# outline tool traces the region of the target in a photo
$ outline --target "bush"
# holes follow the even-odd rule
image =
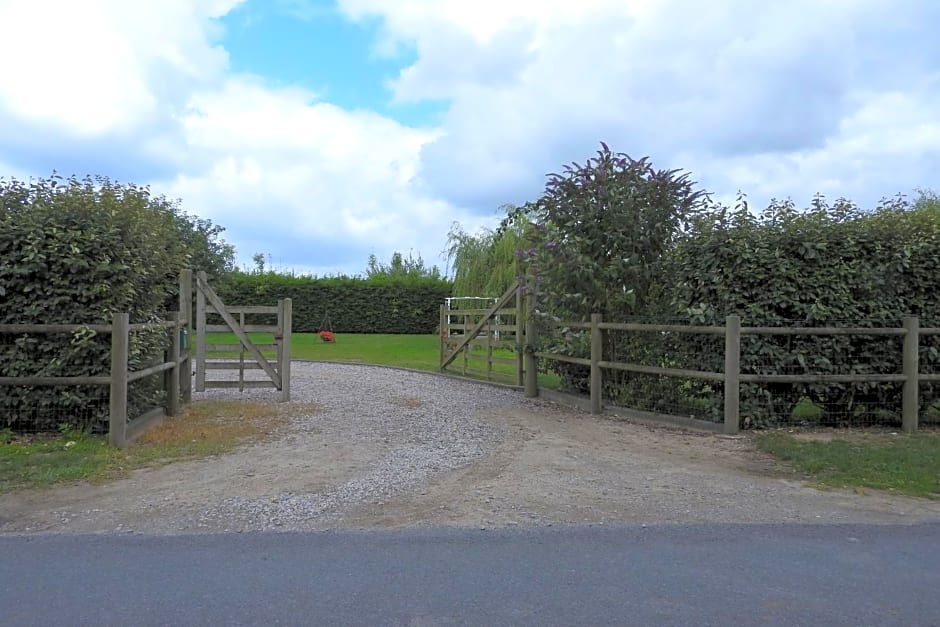
[[[636,160],[602,145],[596,156],[581,165],[566,166],[562,174],[551,174],[540,199],[523,207],[524,214],[536,224],[531,233],[537,244],[521,253],[538,282],[538,307],[543,320],[588,321],[591,313],[602,313],[607,321],[620,321],[632,316],[664,312],[664,289],[670,279],[663,272],[663,258],[671,250],[685,223],[704,208],[705,196],[685,174],[677,170],[656,170],[647,158]],[[545,332],[546,350],[583,357],[587,347],[584,334],[566,333],[560,336]],[[550,367],[561,376],[562,388],[574,390],[587,389],[586,368],[553,360]],[[603,352],[607,357],[630,354],[634,349],[631,338],[607,333]],[[637,377],[629,372],[613,371],[605,374],[613,389],[630,385]]]
[[[901,199],[885,201],[873,211],[863,211],[843,198],[830,205],[819,196],[807,212],[797,211],[792,202],[774,202],[760,216],[752,215],[743,201],[734,211],[720,209],[700,218],[671,256],[672,296],[676,310],[703,324],[723,324],[726,315],[739,314],[745,326],[900,326],[905,315],[920,315],[923,325],[935,325],[940,319],[940,302],[935,298],[940,286],[940,203],[926,194],[913,204]],[[772,374],[879,374],[900,372],[901,338],[862,336],[748,336],[742,339],[742,372]],[[761,426],[787,420],[804,397],[823,410],[821,421],[844,424],[900,421],[900,384],[752,385],[742,386],[742,413]],[[925,372],[939,363],[937,336],[922,337],[921,369]],[[938,387],[933,384],[921,384],[921,398],[925,408],[936,400]],[[698,363],[705,369],[721,371],[721,354],[711,356],[711,363]]]
[[[158,321],[165,310],[176,307],[178,272],[193,259],[214,260],[209,269],[215,274],[231,266],[232,248],[218,239],[220,228],[184,215],[176,204],[161,197],[152,197],[147,188],[114,183],[105,178],[64,179],[54,176],[27,184],[16,180],[0,181],[0,293],[4,305],[0,311],[0,323],[63,324],[108,324],[115,312],[129,312],[132,322]],[[107,336],[81,333],[0,335],[0,376],[96,376],[109,372],[109,344]],[[62,422],[88,428],[107,419],[107,403],[100,387],[0,387],[0,426],[26,430],[55,430]],[[151,362],[163,338],[135,333],[131,361],[142,365]]]

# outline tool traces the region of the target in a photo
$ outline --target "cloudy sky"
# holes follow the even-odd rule
[[[439,0],[0,0],[2,79],[0,83],[0,176],[22,178],[51,174],[101,174],[182,199],[184,209],[223,225],[244,266],[257,251],[269,255],[277,268],[317,273],[361,273],[371,252],[386,260],[397,249],[440,264],[447,231],[455,220],[469,230],[498,223],[500,205],[535,199],[543,189],[545,173],[590,156],[602,140],[634,157],[650,156],[657,167],[683,168],[720,199],[744,190],[756,206],[787,195],[804,207],[816,191],[871,206],[883,197],[928,188],[940,191],[940,3],[935,0]]]

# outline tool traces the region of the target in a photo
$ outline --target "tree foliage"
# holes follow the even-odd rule
[[[475,234],[468,233],[456,222],[448,234],[448,243],[444,253],[448,263],[448,270],[453,274],[454,296],[499,296],[512,286],[524,272],[523,258],[520,254],[521,250],[530,247],[532,236],[532,226],[526,217],[523,209],[508,205],[504,207],[508,214],[497,230],[481,229]]]
[[[571,320],[587,320],[592,313],[602,313],[612,319],[660,309],[662,305],[662,288],[666,283],[662,263],[684,226],[703,209],[707,198],[681,170],[656,170],[648,158],[636,160],[623,153],[614,153],[603,143],[596,156],[582,165],[575,163],[564,167],[563,174],[549,174],[544,194],[530,206],[527,215],[537,226],[538,244],[524,252],[539,283],[540,300],[552,314]]]
[[[829,204],[821,195],[803,212],[790,201],[774,201],[762,213],[753,213],[742,195],[734,208],[714,205],[683,171],[654,169],[648,158],[636,160],[603,146],[584,165],[570,164],[559,174],[550,174],[543,196],[522,208],[533,234],[521,252],[521,261],[538,283],[538,316],[544,321],[585,321],[595,312],[612,321],[680,320],[720,326],[729,314],[741,315],[745,325],[900,326],[903,315],[918,314],[927,325],[940,325],[940,200],[933,192],[922,192],[912,203],[900,197],[884,201],[873,210],[863,210],[844,198]],[[899,373],[900,339],[881,336],[746,336],[742,341],[742,368],[745,373],[782,374],[807,373],[830,374]],[[789,421],[796,406],[809,400],[822,410],[822,420],[832,423],[864,424],[899,420],[901,386],[881,383],[747,386],[742,387],[742,414],[756,425]],[[606,333],[604,356],[621,362],[722,372],[723,346],[690,333]],[[721,385],[607,370],[605,394],[616,401],[663,398],[682,399],[721,420]],[[545,349],[584,358],[589,350],[587,333],[562,327],[545,334]],[[551,361],[567,389],[586,391],[589,375],[585,367]],[[940,337],[923,337],[921,362],[925,372],[940,365]],[[469,241],[473,259],[485,259],[494,249],[494,239]],[[936,384],[921,385],[923,409],[937,400]]]
[[[424,261],[420,254],[415,258],[410,251],[407,258],[396,250],[392,255],[389,264],[381,263],[375,254],[369,255],[366,273],[367,278],[383,277],[400,278],[428,278],[434,280],[442,279],[440,269],[436,266],[426,266]]]
[[[620,320],[640,314],[660,313],[667,308],[665,258],[692,217],[702,211],[708,197],[680,170],[656,170],[648,158],[634,159],[625,154],[612,152],[605,143],[595,156],[582,165],[576,163],[566,166],[561,174],[550,174],[542,197],[526,206],[526,217],[534,223],[534,245],[521,252],[536,282],[538,313],[543,320],[587,321],[592,313],[602,313],[607,320]],[[584,357],[590,343],[586,332],[545,333],[548,351]],[[651,349],[641,338],[606,334],[604,354],[627,356],[639,363]],[[563,387],[573,391],[586,391],[588,384],[587,367],[552,360],[549,367],[561,376]],[[605,375],[610,390],[626,389],[640,380],[637,376],[615,370]]]

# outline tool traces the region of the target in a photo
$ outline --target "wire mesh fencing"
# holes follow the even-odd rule
[[[112,368],[112,325],[24,325],[0,325],[0,428],[19,433],[45,433],[74,429],[95,433],[109,433],[112,418],[111,387],[115,377]],[[167,384],[172,371],[167,369],[135,377],[134,373],[156,369],[168,361],[170,343],[178,328],[159,323],[152,325],[133,325],[127,336],[127,363],[123,366],[128,376],[126,399],[126,423],[168,405]]]
[[[722,421],[724,403],[721,379],[724,350],[723,337],[716,333],[705,334],[689,332],[694,328],[689,319],[667,318],[630,318],[600,325],[601,343],[602,379],[601,392],[603,403],[637,411],[677,416],[718,423]],[[588,323],[567,324],[563,322],[542,327],[541,343],[544,368],[558,375],[560,391],[588,396],[591,390],[591,369],[588,361],[591,356],[592,331]],[[583,361],[579,363],[564,360],[572,357]],[[628,325],[630,329],[612,328],[618,325]]]
[[[741,338],[741,369],[740,411],[744,427],[791,426],[865,427],[876,426],[901,427],[902,421],[904,330],[902,320],[828,320],[822,323],[788,320],[751,321],[747,323],[764,331],[759,333],[743,332]],[[759,381],[747,382],[748,375],[766,378]]]
[[[595,323],[558,321],[542,325],[540,343],[543,368],[559,375],[561,391],[592,396],[592,363],[602,374],[601,396],[604,403],[638,411],[690,418],[733,427],[736,414],[744,427],[802,426],[908,427],[911,423],[911,409],[917,404],[913,422],[927,425],[940,423],[940,358],[940,328],[912,320],[828,320],[816,323],[796,320],[746,320],[744,324],[704,326],[690,319],[634,318],[613,323],[595,319]],[[725,399],[726,379],[736,392],[737,410],[729,409]],[[733,378],[725,375],[726,367],[732,367]]]
[[[0,428],[22,433],[52,432],[72,428],[98,432],[107,428],[109,397],[106,380],[109,370],[108,354],[109,349],[108,336],[91,330],[74,329],[53,331],[37,330],[0,333]],[[102,382],[94,384],[69,383],[67,378],[97,378]]]

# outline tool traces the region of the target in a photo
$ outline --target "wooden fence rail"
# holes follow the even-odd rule
[[[905,317],[904,327],[742,327],[740,316],[727,316],[725,326],[687,326],[671,324],[612,323],[603,321],[601,314],[593,314],[590,322],[556,322],[553,327],[589,330],[591,353],[589,358],[538,351],[537,328],[531,319],[526,322],[526,396],[539,396],[536,372],[538,358],[590,366],[590,399],[592,412],[599,413],[603,410],[603,370],[613,369],[644,374],[724,382],[724,412],[722,430],[728,434],[738,433],[740,424],[740,383],[830,383],[903,382],[902,405],[902,428],[906,433],[918,430],[919,414],[919,382],[940,381],[940,374],[919,373],[920,336],[940,335],[939,327],[920,327],[918,317]],[[754,374],[741,372],[741,337],[746,335],[879,336],[900,336],[905,339],[900,360],[902,374]],[[720,372],[653,366],[604,360],[602,353],[604,333],[611,330],[634,332],[666,332],[725,336],[724,370]]]
[[[110,370],[108,376],[76,376],[56,377],[34,376],[0,377],[0,386],[60,386],[97,385],[109,387],[109,444],[120,447],[126,446],[155,421],[165,416],[177,415],[182,404],[190,403],[188,364],[190,352],[180,346],[188,330],[189,321],[173,311],[166,322],[129,324],[129,313],[114,313],[111,325],[53,324],[0,324],[0,334],[45,333],[69,333],[88,331],[111,335]],[[173,329],[165,361],[138,371],[129,371],[129,338],[131,331]],[[167,398],[166,407],[155,407],[128,423],[128,385],[136,380],[164,372],[164,388]]]

